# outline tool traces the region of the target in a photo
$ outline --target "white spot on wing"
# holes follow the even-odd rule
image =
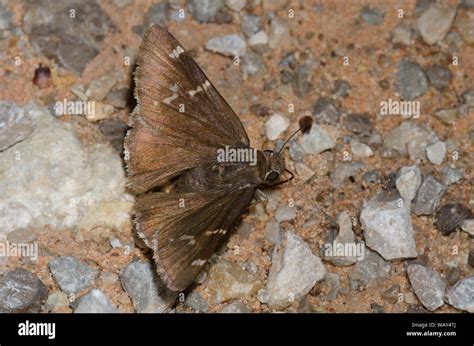
[[[184,49],[180,46],[179,45],[174,49],[173,49],[172,53],[169,54],[170,58],[174,59],[179,57],[180,54],[184,53]]]
[[[194,266],[201,266],[205,264],[206,262],[206,260],[202,259],[197,259],[193,261],[191,265]]]
[[[169,105],[174,100],[178,98],[178,94],[176,93],[174,93],[174,94],[168,97],[163,100],[164,103]]]

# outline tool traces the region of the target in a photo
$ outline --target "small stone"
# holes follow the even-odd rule
[[[201,312],[206,312],[209,308],[208,304],[204,298],[197,292],[196,291],[192,291],[192,292],[188,294],[185,300],[185,304],[190,307],[196,311]]]
[[[463,93],[462,96],[464,103],[470,107],[474,107],[474,88],[469,90],[468,90]]]
[[[99,126],[100,131],[113,147],[117,152],[121,153],[123,150],[123,145],[125,136],[129,128],[127,124],[123,122],[115,120],[106,120],[101,122]]]
[[[413,290],[424,307],[431,311],[433,311],[444,305],[444,297],[447,284],[436,271],[419,264],[410,264],[407,269],[407,273]]]
[[[261,288],[257,293],[257,298],[261,303],[266,304],[267,304],[270,296],[268,290],[264,288]]]
[[[291,221],[292,220],[296,217],[296,209],[295,207],[291,207],[288,205],[283,205],[278,208],[275,213],[275,218],[277,222]]]
[[[236,301],[232,303],[227,305],[218,312],[220,313],[249,313],[251,312],[249,308],[243,303],[239,301]]]
[[[338,109],[330,99],[324,97],[319,99],[313,104],[312,109],[312,114],[316,122],[329,123],[327,124],[336,125],[339,123],[340,113]]]
[[[355,273],[359,274],[358,280],[365,285],[369,285],[373,283],[382,278],[387,277],[390,273],[391,269],[391,265],[387,262],[378,254],[374,251],[372,251],[366,247],[364,247],[364,255],[362,259],[359,259],[355,267]]]
[[[115,273],[111,272],[102,272],[100,275],[100,279],[103,285],[113,285],[118,282],[119,278],[119,275]]]
[[[459,11],[459,12],[456,18],[456,26],[464,41],[468,45],[474,45],[474,11],[470,10],[468,11]]]
[[[124,289],[130,297],[136,312],[141,313],[159,313],[168,311],[176,298],[177,293],[168,290],[157,275],[155,269],[151,263],[147,262],[140,262],[136,261],[130,263],[120,274],[120,280]]]
[[[223,55],[233,57],[237,56],[241,57],[245,55],[246,51],[246,43],[244,39],[238,35],[234,34],[229,35],[216,37],[211,38],[206,44],[206,49],[210,51],[215,53],[219,53]]]
[[[351,265],[357,262],[356,243],[355,235],[352,229],[352,221],[348,211],[339,213],[336,219],[338,226],[338,232],[335,236],[330,230],[329,232],[324,245],[324,251],[322,251],[324,259],[337,266],[346,266]]]
[[[449,267],[446,273],[446,279],[450,285],[454,285],[459,279],[460,275],[460,269],[457,267]]]
[[[461,229],[467,233],[474,237],[474,219],[465,219],[461,225]]]
[[[414,165],[412,166],[405,166],[401,168],[397,176],[396,181],[396,187],[400,194],[404,199],[405,201],[410,202],[414,199],[419,188],[422,180],[421,171],[418,166]]]
[[[418,191],[415,207],[415,213],[418,215],[429,215],[435,212],[437,208],[442,197],[447,190],[447,186],[440,182],[435,178],[431,174],[424,179],[424,180]]]
[[[343,118],[343,125],[344,129],[348,130],[356,134],[359,134],[366,137],[370,137],[373,131],[373,127],[370,115],[366,113],[352,113]]]
[[[310,133],[302,135],[299,142],[306,153],[311,154],[318,154],[326,150],[331,149],[335,147],[336,143],[333,138],[326,133],[320,126],[314,124],[311,129]]]
[[[262,30],[263,31],[260,31],[251,36],[248,40],[248,44],[251,46],[264,45],[268,44],[268,36],[266,32]]]
[[[427,76],[429,80],[431,85],[436,89],[440,91],[446,89],[449,85],[452,78],[452,74],[450,70],[440,65],[435,64],[429,67],[427,71]]]
[[[115,110],[113,106],[100,102],[95,102],[94,105],[94,112],[86,114],[86,119],[90,121],[94,122],[106,119],[108,119],[114,114]]]
[[[256,294],[262,285],[258,278],[246,271],[236,264],[225,260],[223,260],[212,266],[210,270],[205,284],[209,292],[211,301],[217,304],[234,299],[246,297]]]
[[[102,101],[105,97],[110,91],[117,82],[117,78],[116,74],[110,73],[112,74],[105,75],[99,78],[92,81],[89,85],[85,93],[89,99],[97,101]]]
[[[403,23],[398,24],[392,32],[392,41],[395,43],[399,43],[408,46],[412,44],[412,29],[410,25],[405,23],[406,22],[401,22]]]
[[[299,97],[303,97],[307,95],[310,90],[312,85],[310,81],[310,76],[312,71],[312,67],[308,64],[303,64],[298,66],[292,77],[292,89],[295,95]]]
[[[428,8],[418,19],[416,23],[418,29],[425,43],[432,45],[444,38],[450,29],[456,13],[456,8],[451,6],[436,3],[432,3]]]
[[[246,37],[251,37],[261,30],[261,16],[245,15],[244,16],[242,20],[242,30]]]
[[[353,163],[347,162],[337,162],[333,172],[331,172],[330,177],[333,187],[336,188],[342,186],[345,182],[351,178],[355,177],[359,172],[361,170],[364,168],[364,164],[358,161]]]
[[[0,152],[27,138],[28,138],[35,128],[35,123],[24,109],[19,107],[13,101],[0,101]]]
[[[4,4],[5,3],[0,3],[0,30],[7,30],[10,28],[12,15],[11,16],[11,12],[8,9]]]
[[[387,148],[394,149],[402,155],[409,155],[411,160],[422,159],[426,157],[426,147],[438,141],[438,137],[434,131],[428,127],[416,124],[415,122],[409,121],[405,121],[399,126],[393,129],[384,140],[384,147]]]
[[[11,232],[7,234],[7,240],[11,243],[21,244],[30,243],[36,240],[37,238],[35,232],[29,229],[25,229],[21,228]]]
[[[146,29],[150,26],[154,24],[165,25],[170,7],[169,3],[157,3],[159,4],[154,4],[150,7],[146,16],[145,24],[144,25]]]
[[[119,313],[119,310],[114,306],[112,304],[106,295],[97,289],[92,289],[90,292],[78,299],[75,305],[77,306],[74,311],[74,313]]]
[[[301,146],[297,141],[293,140],[291,142],[290,140],[289,150],[290,158],[294,161],[301,161],[304,159],[305,153],[304,149]]]
[[[380,171],[376,169],[374,170],[369,171],[365,173],[364,173],[362,177],[365,183],[368,184],[375,184],[379,182],[380,182]]]
[[[69,306],[69,302],[67,294],[63,292],[54,292],[48,296],[46,303],[46,308],[51,312],[60,312],[64,309]]]
[[[299,179],[300,179],[305,183],[309,181],[315,174],[316,172],[308,166],[305,164],[301,162],[297,162],[295,165],[296,172]]]
[[[415,295],[411,292],[407,292],[403,294],[403,298],[405,303],[412,305],[417,303],[417,301]]]
[[[447,204],[441,207],[436,214],[436,219],[435,224],[438,230],[444,235],[448,235],[454,231],[463,224],[464,220],[473,218],[474,216],[470,209],[463,205],[464,204],[456,203],[454,204]]]
[[[463,179],[464,175],[462,171],[461,170],[452,168],[448,166],[443,169],[443,179],[442,179],[444,184],[449,185],[453,184]]]
[[[218,13],[224,6],[224,0],[189,0],[188,5],[191,12],[195,19],[201,23],[207,22],[211,22],[215,21],[215,19]]]
[[[337,273],[327,272],[326,279],[322,282],[322,286],[323,285],[329,286],[329,291],[328,293],[324,295],[324,299],[330,301],[336,300],[338,296],[341,289],[340,277]]]
[[[265,239],[271,243],[274,244],[279,242],[281,238],[281,232],[279,222],[269,221],[271,222],[268,222],[265,228]]]
[[[360,221],[364,230],[364,234],[367,246],[376,251],[387,260],[418,257],[415,246],[414,232],[412,226],[410,214],[409,203],[404,203],[400,196],[396,190],[390,191],[382,191],[368,202],[364,202],[360,216]]]
[[[97,276],[98,272],[86,264],[73,257],[58,257],[52,259],[49,263],[49,267],[54,278],[61,290],[68,294],[73,293],[77,293],[92,285],[93,282]]]
[[[427,91],[428,87],[428,81],[426,76],[424,72],[420,66],[416,63],[409,60],[404,59],[399,62],[397,72],[397,90],[401,97],[405,100],[411,101],[423,95]]]
[[[367,6],[366,6],[361,10],[360,14],[361,18],[367,23],[371,25],[379,25],[383,24],[384,19],[384,15],[380,10],[371,8]]]
[[[289,41],[290,37],[289,26],[287,22],[282,19],[278,17],[274,17],[271,21],[269,30],[268,34],[269,40],[269,44],[270,48],[275,49],[279,47],[284,41]]]
[[[351,86],[347,81],[343,80],[338,80],[335,84],[334,91],[333,89],[333,94],[337,97],[342,97],[344,98],[350,95]]]
[[[246,4],[246,0],[225,0],[225,3],[227,7],[236,12],[240,12],[245,6]]]
[[[454,124],[459,116],[459,110],[456,106],[456,108],[444,109],[434,112],[434,114],[438,119],[447,124],[450,125]]]
[[[394,304],[398,302],[400,290],[400,286],[399,284],[395,284],[388,288],[382,291],[381,290],[380,296],[381,294],[382,299],[391,304]]]
[[[283,115],[279,113],[275,113],[266,121],[265,125],[265,129],[266,135],[268,139],[274,141],[288,128],[290,124],[290,120],[286,117]]]
[[[254,76],[263,74],[265,71],[265,67],[262,58],[259,54],[252,52],[247,52],[247,53],[242,59],[241,67],[242,71],[245,75],[249,75]]]
[[[439,141],[435,143],[426,147],[426,151],[427,155],[429,161],[434,164],[439,165],[443,162],[445,154],[446,154],[446,146],[443,141]]]
[[[308,245],[304,241],[291,231],[287,231],[283,236],[281,240],[274,250],[272,257],[272,265],[269,272],[267,284],[267,289],[269,293],[268,304],[271,308],[283,309],[289,306],[294,302],[299,302],[306,296],[316,283],[322,281],[326,275],[326,270],[320,258],[314,255]]]
[[[373,152],[371,148],[367,145],[356,140],[352,139],[350,142],[350,146],[352,154],[357,158],[365,158],[373,156]]]
[[[457,309],[466,311],[474,314],[474,276],[469,276],[459,281],[450,289],[448,291],[446,295],[446,300],[449,304]]]
[[[0,313],[35,313],[40,312],[41,305],[46,299],[48,294],[46,286],[36,277],[31,273],[22,269],[15,269],[17,270],[10,271],[0,277]]]

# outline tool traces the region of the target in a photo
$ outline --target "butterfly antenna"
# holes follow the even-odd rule
[[[305,116],[299,119],[299,128],[289,136],[289,137],[282,145],[277,153],[279,155],[283,150],[288,142],[297,134],[301,131],[303,134],[308,133],[311,129],[313,121],[313,118],[310,116]]]

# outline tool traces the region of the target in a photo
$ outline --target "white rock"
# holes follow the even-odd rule
[[[268,303],[271,308],[282,309],[288,307],[294,302],[299,302],[305,297],[316,283],[322,281],[325,277],[327,272],[320,258],[313,254],[307,243],[291,231],[287,231],[283,236],[279,244],[276,246],[272,256],[272,265],[270,269],[266,288],[269,294],[268,299]]]
[[[275,113],[266,121],[265,125],[265,129],[266,135],[268,139],[273,141],[277,139],[289,126],[290,124],[290,120],[286,117],[282,115],[279,113]]]
[[[461,229],[469,234],[474,237],[474,219],[465,219],[461,225]]]
[[[246,43],[244,39],[238,35],[234,34],[229,35],[211,38],[206,44],[206,49],[210,51],[222,54],[222,55],[234,57],[237,56],[241,57],[245,55],[246,51]]]
[[[447,292],[446,297],[447,302],[455,308],[469,312],[474,314],[474,276],[469,276],[459,281]]]
[[[371,200],[364,203],[360,217],[360,220],[363,228],[367,246],[376,251],[384,258],[388,260],[417,257],[414,237],[409,208],[409,203],[405,203],[398,193],[388,192],[382,191]]]
[[[317,125],[313,125],[309,133],[301,136],[300,140],[300,144],[306,153],[311,154],[318,154],[326,150],[334,148],[336,143],[334,139],[329,135],[320,127]]]
[[[248,39],[248,42],[250,46],[260,45],[264,45],[268,44],[268,36],[266,32],[262,30],[261,30]]]
[[[440,141],[426,147],[426,153],[429,161],[434,164],[439,165],[443,162],[446,152],[446,146],[444,142]]]
[[[80,298],[77,302],[77,308],[73,311],[76,313],[118,313],[119,311],[110,301],[106,295],[97,289],[92,289],[90,292]]]
[[[445,37],[449,30],[456,14],[456,7],[452,6],[435,3],[432,3],[429,7],[418,19],[416,23],[418,29],[425,43],[432,45],[441,40]]]
[[[236,12],[240,12],[245,6],[246,4],[246,0],[226,0],[225,3],[227,7]]]
[[[419,187],[420,187],[422,180],[421,171],[418,166],[414,165],[412,166],[405,166],[401,168],[398,174],[396,181],[396,187],[400,194],[407,202],[411,202],[415,197]]]
[[[130,224],[131,210],[133,206],[133,198],[125,192],[126,180],[121,160],[113,148],[106,144],[95,143],[85,147],[77,137],[71,125],[54,119],[44,108],[37,108],[29,113],[38,126],[28,139],[5,151],[0,153],[0,195],[4,197],[0,198],[0,234],[6,234],[16,229],[32,227],[39,228],[48,226],[59,230],[76,227],[85,218],[89,218],[88,226],[101,225],[119,229]],[[89,215],[100,215],[102,219],[94,219]]]
[[[352,154],[356,157],[359,158],[365,158],[373,156],[373,152],[371,148],[367,145],[356,140],[352,139],[350,142],[350,146]]]
[[[290,39],[289,24],[285,21],[275,16],[271,21],[269,32],[268,37],[269,35],[269,44],[270,48],[275,49],[282,45],[285,41]]]

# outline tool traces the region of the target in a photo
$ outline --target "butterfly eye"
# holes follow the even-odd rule
[[[270,181],[270,182],[275,180],[279,177],[279,173],[276,171],[272,171],[268,173],[267,173],[266,177],[266,181]]]

